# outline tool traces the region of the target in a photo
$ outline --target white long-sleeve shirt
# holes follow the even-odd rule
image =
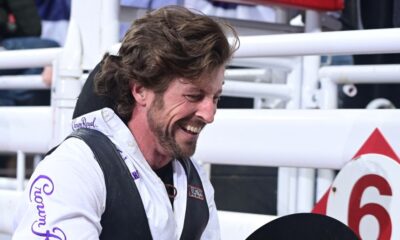
[[[16,229],[12,240],[41,239],[66,239],[79,240],[98,239],[102,229],[100,222],[106,203],[106,189],[103,173],[91,150],[83,141],[76,138],[68,138],[57,149],[40,163],[33,174],[24,193],[23,199],[17,211],[14,221]],[[147,163],[138,147],[136,142],[129,129],[111,109],[105,108],[72,120],[72,129],[84,127],[98,130],[107,135],[116,146],[129,169],[139,191],[148,219],[150,229],[153,239],[179,239],[183,228],[186,208],[187,194],[187,178],[183,167],[177,160],[173,160],[173,180],[177,193],[172,206],[167,194],[164,184]],[[207,176],[197,163],[193,161],[201,179],[210,213],[209,220],[201,239],[220,239],[220,233],[214,197],[214,191]]]

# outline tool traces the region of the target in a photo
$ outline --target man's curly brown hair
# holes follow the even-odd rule
[[[158,93],[163,93],[167,88],[171,80],[177,77],[181,77],[195,81],[203,74],[208,73],[227,63],[238,46],[238,38],[234,29],[227,24],[222,24],[203,14],[194,12],[180,6],[168,6],[149,13],[144,17],[133,22],[123,40],[117,56],[106,54],[103,59],[101,69],[95,79],[95,90],[97,94],[104,95],[114,100],[117,112],[125,122],[130,120],[135,101],[131,93],[132,83],[137,83]],[[230,30],[234,40],[231,47],[224,32],[225,28]]]

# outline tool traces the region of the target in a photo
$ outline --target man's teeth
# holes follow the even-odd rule
[[[196,127],[188,125],[188,126],[185,127],[186,130],[194,133],[199,133],[201,131],[201,127]]]

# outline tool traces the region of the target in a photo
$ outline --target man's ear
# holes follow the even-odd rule
[[[137,104],[142,105],[142,106],[146,105],[146,91],[145,87],[141,86],[142,85],[136,84],[134,83],[131,88],[131,92]]]

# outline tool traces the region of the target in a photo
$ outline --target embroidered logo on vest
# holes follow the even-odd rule
[[[204,200],[204,194],[202,189],[201,188],[190,185],[188,185],[188,196],[194,198],[201,200]]]

